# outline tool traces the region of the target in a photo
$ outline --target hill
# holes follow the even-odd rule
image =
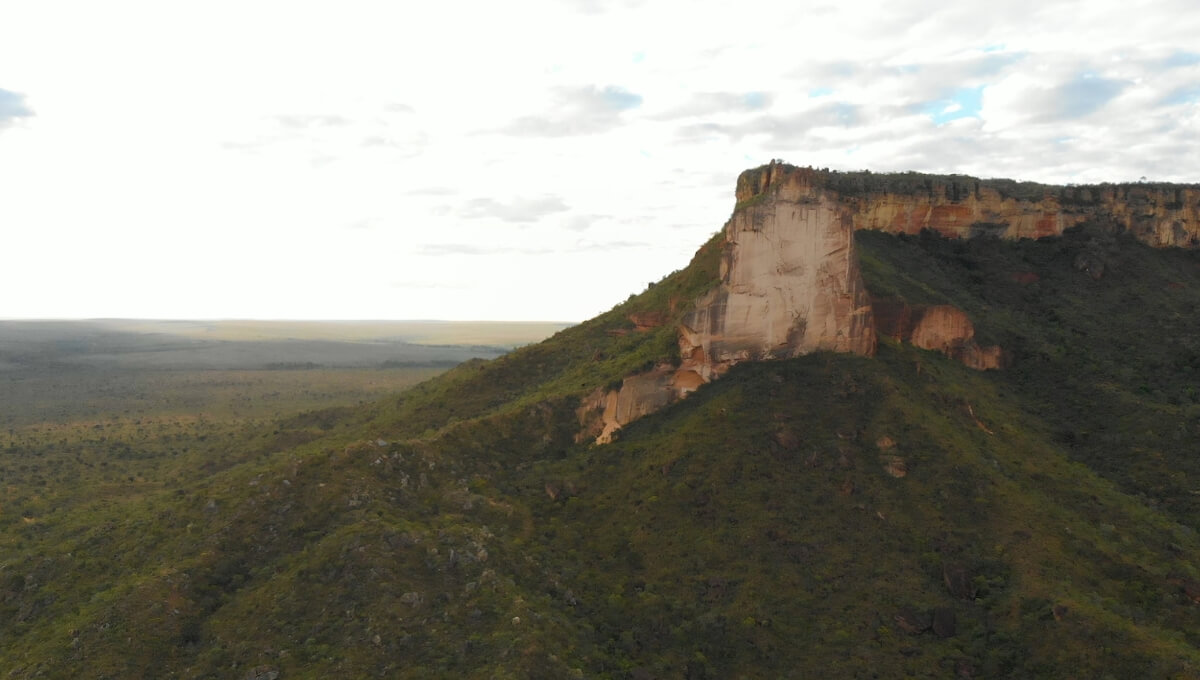
[[[866,199],[839,186],[847,177],[775,164],[743,174],[734,216],[688,266],[594,319],[491,361],[470,361],[430,381],[373,404],[302,414],[222,440],[223,465],[156,493],[51,512],[4,507],[0,607],[0,664],[13,677],[412,677],[416,678],[1193,677],[1200,671],[1200,461],[1195,454],[1200,428],[1199,252],[1157,240],[1156,234],[1189,234],[1194,188],[1177,188],[1183,205],[1130,228],[1116,202],[1073,212],[1060,231],[1033,239],[994,226],[941,236],[938,218],[910,235],[922,203],[901,189],[913,176],[879,180],[907,225],[890,233],[856,222]],[[801,268],[769,260],[759,238],[804,255]],[[946,206],[973,200],[923,179]],[[757,293],[766,275],[787,294]],[[1010,215],[1025,215],[1022,199],[1005,197]]]

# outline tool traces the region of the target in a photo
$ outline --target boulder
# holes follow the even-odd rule
[[[974,599],[977,593],[971,572],[964,566],[959,564],[949,563],[943,566],[943,574],[944,582],[950,594],[957,599],[970,601]]]
[[[899,629],[907,633],[915,635],[930,629],[932,622],[932,617],[929,612],[916,609],[910,606],[904,606],[894,615],[894,621]]]
[[[948,638],[953,637],[956,633],[956,615],[954,609],[949,607],[937,607],[932,610],[931,615],[931,627],[935,635],[941,638]]]
[[[889,475],[895,478],[904,478],[908,472],[908,466],[904,459],[899,456],[893,455],[883,456],[882,462],[884,469]]]

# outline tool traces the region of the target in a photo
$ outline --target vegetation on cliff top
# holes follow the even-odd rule
[[[1200,185],[1159,182],[1115,183],[1055,185],[1001,178],[980,178],[956,174],[934,174],[914,172],[879,173],[868,171],[836,171],[807,167],[815,184],[848,197],[867,196],[888,193],[901,195],[934,197],[944,195],[951,201],[960,201],[972,196],[978,197],[981,189],[995,190],[1002,198],[1037,202],[1050,197],[1065,205],[1091,205],[1099,203],[1103,194],[1112,193],[1118,201],[1143,198],[1153,194],[1170,197],[1169,206],[1180,207],[1183,190],[1200,190]],[[769,164],[743,172],[738,186],[759,186],[763,175],[773,166]],[[791,170],[802,169],[778,162],[773,164]]]

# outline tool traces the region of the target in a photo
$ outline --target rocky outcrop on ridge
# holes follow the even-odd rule
[[[1200,247],[1200,186],[1175,184],[1116,184],[1057,186],[999,180],[985,180],[964,176],[940,176],[911,173],[884,174],[831,172],[774,163],[744,172],[738,181],[738,201],[746,201],[776,191],[801,192],[819,189],[832,193],[849,210],[854,228],[913,234],[927,228],[947,237],[966,238],[988,234],[1006,238],[1038,238],[1061,235],[1065,230],[1086,222],[1098,222],[1128,233],[1153,247]]]
[[[737,210],[724,229],[726,242],[720,284],[696,302],[693,310],[684,317],[680,333],[681,354],[697,361],[705,378],[718,375],[738,361],[794,357],[822,349],[872,355],[876,349],[870,302],[858,266],[849,214],[830,196],[781,191],[768,200]]]
[[[660,409],[726,373],[735,363],[795,357],[820,350],[874,355],[878,334],[942,353],[978,371],[1003,368],[1007,359],[1002,347],[978,345],[973,324],[964,311],[949,305],[911,306],[901,300],[872,300],[863,285],[853,238],[854,231],[863,229],[912,234],[928,229],[953,239],[989,235],[1008,239],[1054,237],[1084,222],[1099,223],[1114,231],[1126,231],[1153,247],[1200,247],[1200,187],[1188,185],[1109,185],[1061,187],[954,176],[906,174],[834,173],[774,162],[742,173],[737,182],[735,211],[725,226],[719,283],[696,300],[677,324],[680,363],[656,365],[652,370],[625,378],[620,387],[591,393],[579,407],[580,441],[608,442],[623,425]],[[646,331],[678,318],[664,312],[630,317],[637,331]],[[1092,266],[1086,270],[1096,279],[1103,272]]]
[[[975,330],[971,321],[963,311],[951,305],[910,305],[902,300],[888,299],[873,299],[872,304],[877,332],[881,335],[925,349],[936,351],[978,370],[1002,369],[1006,361],[1006,355],[1000,346],[980,346],[974,338]]]

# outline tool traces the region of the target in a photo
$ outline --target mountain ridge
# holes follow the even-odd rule
[[[981,179],[964,175],[939,175],[911,172],[896,173],[842,172],[794,166],[778,161],[739,174],[735,193],[739,207],[771,195],[806,195],[819,188],[834,192],[852,208],[854,228],[913,234],[927,228],[947,237],[969,237],[986,233],[1006,238],[1038,238],[1060,235],[1067,229],[1087,221],[1101,221],[1155,247],[1195,247],[1200,245],[1200,184],[1159,183],[1128,183],[1080,185],[1051,185],[1002,179]]]
[[[262,677],[673,678],[841,677],[918,678],[1194,677],[1200,668],[1200,462],[1193,453],[1200,438],[1200,338],[1193,317],[1200,304],[1200,250],[1155,247],[1107,225],[1085,223],[1044,239],[960,238],[856,229],[851,241],[866,294],[895,305],[894,332],[877,333],[874,357],[825,349],[770,361],[739,361],[683,399],[625,424],[604,447],[581,437],[580,407],[594,394],[621,390],[631,377],[684,366],[677,327],[721,281],[725,232],[705,243],[691,263],[602,315],[492,361],[469,361],[426,383],[372,404],[298,414],[208,445],[229,453],[159,494],[74,511],[11,517],[16,537],[0,570],[0,663],[15,677]],[[961,310],[979,347],[1003,346],[1012,363],[984,372],[911,341],[922,315],[945,306]]]
[[[677,321],[680,360],[627,378],[621,388],[594,392],[579,410],[585,433],[606,444],[623,425],[685,397],[701,385],[718,378],[737,362],[800,356],[820,349],[874,355],[878,333],[941,352],[979,370],[999,369],[1009,361],[1002,346],[980,346],[969,316],[951,305],[921,306],[870,296],[863,285],[852,234],[862,230],[911,235],[927,230],[948,238],[1048,238],[1082,226],[1129,234],[1153,247],[1200,247],[1200,185],[1105,185],[1062,187],[958,176],[829,172],[774,162],[742,172],[736,183],[734,212],[724,227],[719,283],[690,304],[691,309]],[[1083,253],[1076,265],[1094,277],[1103,276],[1103,260]]]

